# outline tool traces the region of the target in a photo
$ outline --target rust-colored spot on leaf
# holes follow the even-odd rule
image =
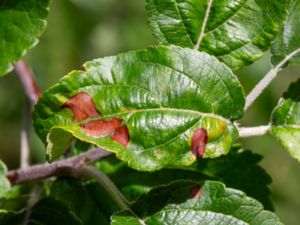
[[[205,149],[207,141],[207,133],[205,129],[201,128],[197,129],[196,129],[192,137],[192,142],[191,144],[192,152],[197,159],[202,157],[204,155],[205,151]]]
[[[79,121],[81,121],[91,116],[95,116],[100,115],[100,114],[96,108],[95,103],[94,103],[92,98],[89,94],[82,92],[79,93],[71,97],[63,106],[64,107],[70,108],[73,112],[74,117],[73,115],[74,120]]]
[[[114,119],[106,120],[97,120],[88,122],[85,124],[80,125],[81,127],[87,134],[98,137],[98,136],[105,135],[110,135],[114,133],[116,129],[120,127],[122,124],[122,120],[113,118]]]
[[[191,193],[193,197],[194,198],[200,198],[201,196],[201,191],[199,187],[194,187],[191,189]]]
[[[129,140],[129,134],[127,126],[121,126],[121,127],[117,129],[115,133],[111,136],[112,140],[115,140],[116,141],[125,147],[127,147]]]

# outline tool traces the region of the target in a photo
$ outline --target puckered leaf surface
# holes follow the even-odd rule
[[[75,137],[116,153],[117,157],[127,162],[130,166],[140,170],[156,170],[168,165],[179,166],[191,165],[198,157],[213,158],[227,154],[237,134],[237,130],[231,121],[243,117],[244,94],[238,79],[234,76],[229,68],[214,57],[197,51],[174,46],[165,47],[161,46],[139,51],[126,53],[89,62],[84,65],[86,71],[73,71],[45,93],[36,106],[34,114],[34,122],[36,131],[43,141],[48,144],[47,150],[48,160],[53,160],[62,155]]]
[[[285,18],[285,8],[288,0],[188,0],[147,0],[146,8],[148,13],[150,26],[154,35],[159,42],[165,44],[173,44],[196,49],[207,52],[217,57],[233,69],[237,69],[253,62],[262,56],[264,52],[269,48],[271,42],[277,33],[282,22]]]
[[[287,17],[283,23],[280,31],[276,38],[272,44],[272,60],[273,64],[277,64],[281,61],[285,59],[288,55],[295,51],[300,51],[300,22],[299,18],[300,10],[300,0],[288,0],[286,4],[287,12]],[[300,64],[300,59],[299,54],[297,54],[288,62],[291,64]]]
[[[112,225],[129,224],[164,225],[171,224],[178,225],[221,224],[228,224],[273,225],[282,224],[277,216],[271,212],[264,210],[262,205],[256,200],[246,196],[243,192],[235,189],[227,188],[222,183],[214,181],[206,181],[203,185],[193,182],[182,181],[174,183],[168,186],[165,186],[154,189],[145,196],[140,199],[133,205],[133,209],[137,216],[134,216],[124,212],[113,215],[112,220]]]
[[[23,56],[25,55],[26,51],[38,43],[38,38],[44,30],[46,26],[46,19],[48,12],[48,8],[49,0],[1,0],[0,3],[0,76],[5,74],[12,70],[12,64],[19,60]]]
[[[296,82],[291,84],[288,90],[279,101],[278,106],[274,110],[272,114],[272,126],[271,133],[279,142],[282,146],[286,148],[291,156],[296,159],[300,162],[300,79]]]

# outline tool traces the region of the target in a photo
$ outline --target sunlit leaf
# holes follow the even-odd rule
[[[282,224],[277,216],[269,211],[265,211],[260,203],[256,200],[247,196],[242,192],[238,190],[225,187],[222,183],[214,181],[206,181],[202,186],[200,183],[183,181],[174,183],[168,186],[164,186],[154,189],[148,194],[136,202],[132,207],[137,216],[132,215],[124,212],[113,215],[112,220],[112,225],[126,224],[136,224],[140,221],[147,225],[162,225],[173,224],[179,225],[218,224],[224,224],[277,225]],[[130,223],[125,222],[130,220]]]
[[[271,42],[278,31],[279,27],[285,16],[285,7],[287,0],[233,0],[229,1],[225,0],[147,0],[146,8],[148,13],[150,26],[154,35],[159,42],[165,44],[173,44],[196,49],[207,52],[212,55],[214,55],[233,69],[238,69],[253,62],[262,56],[269,47]]]
[[[218,61],[215,57],[193,50],[173,46],[167,47],[161,46],[139,51],[126,53],[89,62],[84,65],[86,71],[74,71],[65,77],[56,85],[48,90],[40,100],[35,109],[34,120],[36,131],[43,141],[48,144],[47,149],[47,156],[50,161],[56,159],[63,154],[75,137],[116,153],[117,157],[127,162],[130,166],[140,170],[156,170],[168,165],[179,166],[191,165],[197,158],[204,157],[215,158],[228,152],[237,134],[237,130],[231,121],[242,117],[244,104],[244,94],[239,82],[226,65]]]
[[[300,162],[300,79],[296,82],[291,84],[288,90],[279,101],[278,106],[274,110],[272,114],[272,127],[271,132],[283,147],[286,148],[291,156],[296,159]]]
[[[299,18],[300,10],[300,0],[288,0],[286,4],[288,9],[287,12],[287,18],[285,19],[281,29],[278,35],[272,44],[272,53],[273,55],[272,60],[273,64],[277,64],[281,61],[285,59],[288,55],[296,51],[300,52],[300,22]],[[295,64],[299,64],[300,62],[299,54],[296,54],[290,61],[290,63]]]

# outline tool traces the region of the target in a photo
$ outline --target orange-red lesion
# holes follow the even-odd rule
[[[200,187],[193,187],[191,190],[192,197],[195,198],[200,198],[201,196],[201,191]]]
[[[205,149],[207,142],[208,137],[207,132],[206,130],[202,128],[199,128],[195,130],[192,137],[191,146],[192,152],[193,154],[197,159],[202,157],[205,153]]]
[[[73,112],[73,119],[77,121],[81,121],[86,119],[92,116],[97,116],[102,114],[97,110],[94,102],[92,98],[89,94],[82,92],[79,93],[71,97],[63,106],[63,107],[70,108]]]
[[[128,128],[124,125],[122,120],[117,118],[111,118],[109,119],[105,119],[95,120],[84,123],[80,125],[81,128],[86,134],[97,137],[104,136],[110,136],[112,140],[116,141],[125,147],[127,147],[130,138]],[[68,108],[72,110],[73,114],[73,119],[79,122],[94,116],[98,116],[102,114],[97,110],[94,102],[91,96],[84,92],[80,92],[69,99],[63,106],[64,108]]]

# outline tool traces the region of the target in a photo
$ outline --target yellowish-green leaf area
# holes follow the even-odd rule
[[[192,48],[207,52],[212,55],[214,55],[233,69],[238,69],[253,62],[262,56],[269,47],[271,42],[274,38],[278,31],[281,23],[284,20],[286,5],[289,0],[191,0],[147,0],[146,6],[152,31],[157,40],[163,44],[174,44],[179,46]]]
[[[0,2],[0,76],[6,74],[12,70],[12,64],[19,60],[25,55],[26,51],[38,43],[38,38],[44,30],[46,26],[46,19],[48,11],[49,0],[5,0]]]
[[[147,171],[155,170],[168,166],[186,166],[191,164],[200,157],[213,158],[227,154],[237,135],[237,130],[231,121],[242,117],[245,102],[243,90],[237,78],[226,65],[218,61],[215,57],[194,50],[173,46],[160,46],[96,60],[84,64],[85,71],[73,71],[45,93],[36,106],[34,114],[34,122],[37,133],[47,145],[47,156],[50,161],[54,160],[63,154],[74,138],[94,144],[105,149],[116,153],[117,157],[126,162],[135,169]],[[202,135],[194,135],[200,128]]]
[[[203,183],[188,181],[177,181],[168,185],[155,188],[135,202],[132,207],[137,216],[132,215],[126,212],[121,212],[117,213],[112,216],[112,225],[142,225],[167,225],[171,224],[178,225],[209,225],[213,224],[232,225],[282,225],[278,217],[272,212],[264,210],[263,206],[256,200],[247,196],[246,194],[238,190],[225,187],[222,183],[214,181],[206,181]]]
[[[300,22],[299,18],[300,10],[300,0],[288,0],[286,6],[288,10],[287,16],[283,23],[280,31],[276,38],[272,43],[272,62],[276,65],[290,54],[296,50],[300,49]],[[300,59],[299,54],[298,54],[290,60],[290,64],[300,64]]]
[[[273,136],[275,136],[282,146],[286,148],[291,156],[296,159],[300,162],[300,79],[296,82],[291,84],[288,90],[279,101],[278,106],[274,110],[272,116],[272,127],[271,132]]]

